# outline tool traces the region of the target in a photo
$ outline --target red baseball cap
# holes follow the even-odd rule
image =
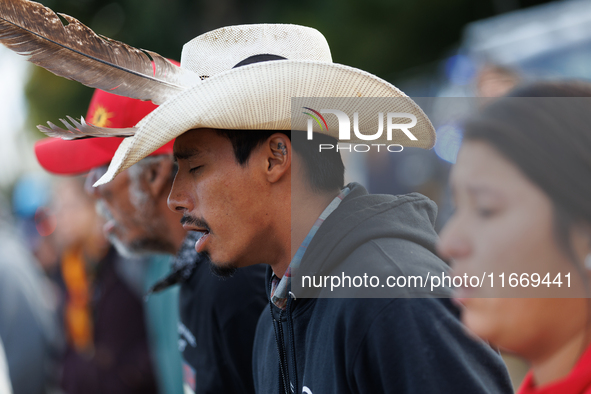
[[[110,162],[123,138],[109,137],[107,138],[92,138],[68,141],[57,138],[45,138],[35,143],[35,153],[38,161],[45,170],[54,174],[71,175],[84,173],[89,171],[93,168],[103,166]],[[149,101],[142,101],[112,94],[97,89],[94,93],[85,119],[88,123],[101,127],[123,128],[132,127],[158,106]],[[172,153],[174,140],[154,151],[151,155],[166,154]]]

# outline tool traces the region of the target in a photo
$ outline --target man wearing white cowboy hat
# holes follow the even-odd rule
[[[329,123],[323,132],[333,137],[314,133],[315,146],[287,131],[292,128],[290,101],[291,97],[406,97],[398,89],[375,76],[353,68],[332,63],[325,37],[312,28],[290,25],[247,25],[222,28],[197,37],[184,46],[181,65],[199,75],[204,81],[169,100],[138,124],[138,131],[121,145],[106,175],[97,183],[102,183],[174,137],[174,153],[180,167],[169,197],[169,208],[183,213],[184,228],[204,233],[195,246],[199,252],[207,253],[222,272],[262,262],[268,264],[269,310],[261,316],[256,336],[253,364],[257,392],[313,393],[380,392],[500,393],[512,391],[501,359],[485,344],[468,338],[457,318],[457,312],[447,299],[424,298],[336,299],[328,298],[302,299],[290,292],[293,270],[312,265],[322,274],[334,273],[344,266],[391,267],[391,272],[409,272],[419,265],[418,272],[443,272],[446,266],[433,253],[436,236],[433,227],[435,205],[423,196],[371,196],[358,184],[343,185],[343,168],[339,152],[318,152],[318,142],[335,142],[337,128]],[[414,115],[418,122],[412,133],[417,139],[408,141],[402,132],[398,142],[430,149],[434,142],[434,129],[422,111],[411,101],[406,99],[403,110]],[[388,112],[380,107],[374,112]]]
[[[404,298],[414,293],[401,292],[398,298],[327,298],[324,291],[305,299],[294,294],[291,278],[300,270],[324,277],[366,269],[391,274],[411,273],[422,277],[447,270],[434,253],[436,234],[433,228],[435,205],[421,194],[401,196],[370,195],[360,184],[343,185],[343,164],[337,150],[319,152],[319,143],[334,146],[341,131],[334,118],[327,116],[320,131],[307,135],[289,130],[306,130],[304,117],[292,117],[291,97],[310,97],[308,108],[336,108],[316,106],[322,97],[337,97],[338,113],[362,112],[391,113],[392,102],[350,101],[345,98],[400,98],[393,113],[413,120],[412,133],[394,132],[389,114],[387,135],[367,135],[368,121],[362,117],[355,124],[352,142],[368,141],[431,148],[435,139],[433,127],[421,109],[394,86],[367,72],[332,62],[326,39],[315,29],[293,25],[248,25],[226,27],[201,35],[184,46],[181,65],[189,82],[173,89],[160,84],[157,91],[134,91],[134,87],[116,80],[97,87],[118,90],[120,94],[155,100],[163,104],[132,128],[120,131],[134,136],[121,143],[105,175],[95,185],[103,184],[175,137],[174,151],[179,167],[168,201],[170,209],[182,213],[184,228],[204,233],[194,248],[208,255],[221,274],[259,263],[268,264],[267,288],[270,302],[258,323],[253,358],[255,387],[258,393],[474,393],[511,393],[511,386],[501,358],[490,347],[466,335],[448,298]],[[154,76],[165,78],[172,70],[152,54]],[[97,133],[82,122],[69,130],[74,134]],[[16,39],[9,43],[23,53],[31,50]],[[70,18],[67,29],[79,29]],[[40,63],[47,58],[31,56]],[[79,81],[90,83],[85,74]]]

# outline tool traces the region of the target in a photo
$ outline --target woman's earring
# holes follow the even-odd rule
[[[584,262],[586,269],[591,270],[591,253],[589,253],[585,258]]]

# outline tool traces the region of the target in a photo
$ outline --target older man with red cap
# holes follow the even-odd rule
[[[93,259],[87,252],[78,253],[77,247],[67,246],[62,258],[62,269],[67,296],[64,317],[69,345],[63,360],[62,387],[69,394],[93,392],[98,393],[182,392],[181,385],[177,383],[178,390],[170,392],[171,385],[166,382],[175,379],[174,371],[163,371],[158,364],[159,345],[167,336],[148,335],[154,333],[146,323],[146,316],[151,323],[154,305],[142,305],[142,275],[132,277],[125,274],[127,268],[138,265],[121,257],[113,249]],[[48,171],[56,174],[73,175],[87,172],[94,167],[110,163],[110,155],[120,141],[113,139],[71,141],[65,144],[51,137],[37,142],[35,151],[40,164]],[[132,124],[155,108],[151,103],[126,101],[107,93],[95,91],[86,117],[99,126]],[[72,181],[79,196],[70,198],[85,200],[84,186]],[[141,262],[142,271],[151,272],[156,262],[145,260]],[[70,210],[73,220],[82,220],[76,208],[66,205],[61,210]],[[169,344],[174,343],[176,327],[173,322],[168,330]],[[180,380],[181,372],[180,357],[177,352],[176,380]],[[168,305],[177,301],[172,294],[166,296]],[[86,299],[88,305],[80,305],[80,299]],[[133,380],[128,374],[134,371],[136,376]],[[60,184],[59,197],[65,191]],[[169,147],[164,147],[158,151],[165,153]],[[58,223],[61,228],[68,223]],[[165,301],[154,299],[151,303]],[[70,272],[83,273],[73,276]],[[157,381],[161,383],[158,391]]]
[[[264,267],[257,266],[242,270],[231,278],[222,280],[211,273],[209,261],[197,254],[194,248],[198,233],[187,233],[180,224],[181,215],[170,210],[167,205],[167,199],[177,169],[172,156],[173,142],[170,142],[116,177],[115,181],[103,187],[86,189],[97,198],[97,209],[107,220],[102,230],[122,255],[131,256],[149,253],[161,253],[176,255],[172,262],[172,272],[149,290],[156,293],[180,282],[180,314],[178,346],[183,355],[183,377],[185,393],[254,393],[251,360],[254,334],[259,315],[266,304],[264,285]],[[38,160],[45,169],[55,174],[72,174],[88,172],[87,185],[91,185],[104,174],[122,138],[111,137],[66,141],[48,138],[37,143],[35,149]],[[96,90],[89,107],[87,122],[95,126],[119,128],[132,127],[157,106],[151,103],[115,95]],[[149,297],[149,303],[162,296]],[[167,360],[154,360],[166,364]],[[169,310],[175,308],[169,303]]]

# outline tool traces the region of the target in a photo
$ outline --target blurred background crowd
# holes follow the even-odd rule
[[[41,169],[35,158],[32,144],[41,137],[35,125],[85,113],[93,90],[31,65],[4,47],[0,47],[0,118],[0,316],[0,333],[14,394],[57,393],[115,393],[121,382],[142,392],[181,393],[179,356],[176,347],[176,310],[166,306],[178,298],[175,288],[143,300],[146,289],[169,270],[164,256],[133,259],[118,256],[102,235],[102,221],[95,212],[94,202],[84,191],[84,178],[53,177]],[[177,60],[183,43],[204,32],[224,25],[266,22],[293,23],[311,26],[323,32],[331,46],[334,61],[363,69],[390,81],[411,97],[499,97],[520,82],[557,78],[591,79],[591,2],[580,0],[556,1],[528,0],[435,0],[401,1],[370,0],[275,2],[263,0],[170,0],[166,2],[131,0],[42,0],[44,6],[74,16],[99,33]],[[370,155],[345,175],[367,186],[371,193],[398,194],[419,191],[437,202],[440,208],[437,226],[440,230],[451,212],[447,178],[462,138],[461,125],[452,117],[437,122],[438,143],[432,151],[407,148],[403,153]],[[524,368],[507,358],[516,385],[523,375]]]

